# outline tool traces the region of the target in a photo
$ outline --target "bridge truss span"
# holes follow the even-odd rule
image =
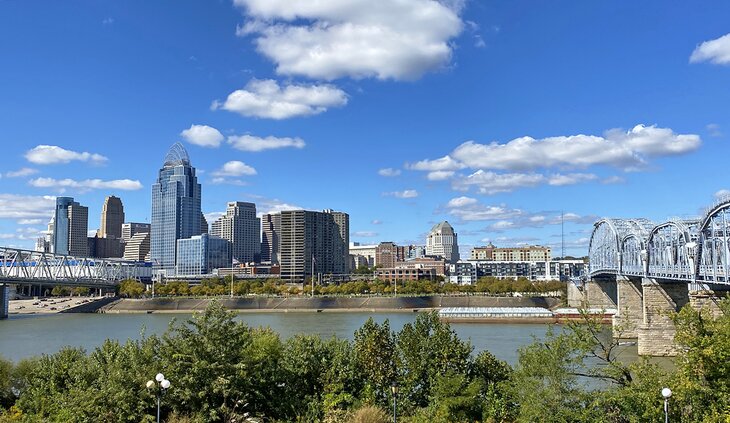
[[[110,287],[125,279],[144,279],[150,271],[145,263],[141,263],[116,259],[103,259],[69,256],[5,247],[0,247],[0,282],[9,283],[87,286],[92,287]]]
[[[674,218],[655,225],[647,219],[624,219],[602,218],[595,223],[589,246],[590,277],[611,276],[624,276],[643,277],[697,284],[722,285],[730,286],[730,196],[709,208],[702,219],[684,219]]]

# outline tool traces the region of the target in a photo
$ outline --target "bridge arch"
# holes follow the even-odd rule
[[[627,221],[627,229],[621,241],[621,273],[625,275],[636,276],[646,276],[647,249],[647,245],[650,232],[654,224],[646,219],[632,219]]]
[[[648,277],[656,278],[693,281],[695,277],[695,271],[694,260],[697,236],[697,229],[698,221],[692,220],[671,219],[654,227],[649,235],[647,244],[648,264]]]
[[[589,252],[590,274],[595,275],[604,273],[609,274],[618,274],[620,270],[620,244],[621,234],[620,230],[623,226],[623,222],[619,219],[609,219],[605,218],[596,222],[591,236],[589,247]]]
[[[730,198],[725,198],[707,211],[699,226],[699,231],[697,243],[697,282],[723,284],[730,284],[730,229]]]

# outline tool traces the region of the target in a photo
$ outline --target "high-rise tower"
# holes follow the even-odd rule
[[[201,202],[201,187],[197,180],[195,168],[191,164],[186,150],[180,143],[176,143],[170,149],[165,158],[163,166],[160,170],[156,183],[152,187],[152,214],[150,240],[151,247],[150,256],[155,268],[163,270],[168,274],[174,274],[177,240],[187,238],[201,234],[202,221]]]
[[[115,196],[107,196],[102,208],[101,217],[101,223],[99,231],[99,238],[116,238],[118,239],[122,237],[122,225],[124,222],[124,211],[121,199]]]
[[[58,254],[65,254],[83,257],[88,255],[87,233],[88,231],[88,207],[82,206],[71,197],[57,197],[54,219],[53,238],[54,252]]]
[[[214,222],[212,226],[211,235],[219,237],[228,240],[231,244],[233,259],[243,263],[248,262],[260,261],[261,251],[261,241],[260,237],[261,225],[261,220],[256,217],[256,208],[255,204],[248,202],[228,202],[226,213]]]
[[[427,237],[426,250],[426,254],[430,256],[438,256],[443,257],[448,263],[456,263],[459,259],[459,253],[457,235],[451,225],[446,221],[434,225]]]

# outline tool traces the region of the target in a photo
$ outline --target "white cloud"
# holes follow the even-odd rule
[[[453,188],[457,190],[467,190],[471,187],[476,187],[479,193],[489,195],[504,192],[509,192],[519,188],[536,186],[546,182],[546,176],[534,173],[530,174],[514,173],[500,174],[492,172],[488,172],[479,170],[463,178],[455,179],[452,184]]]
[[[615,175],[607,177],[602,180],[601,179],[601,183],[606,184],[617,184],[624,183],[625,179],[621,177]]]
[[[204,213],[204,216],[209,225],[211,224],[227,213],[225,212],[207,212],[209,213]]]
[[[44,219],[20,219],[16,222],[21,225],[36,225],[44,223]]]
[[[386,177],[393,177],[398,176],[401,174],[401,170],[392,168],[384,168],[378,170],[378,175]]]
[[[375,2],[364,0],[319,1],[295,0],[233,0],[242,9],[250,20],[236,31],[239,36],[253,35],[257,50],[275,63],[277,74],[305,76],[314,79],[332,80],[343,77],[404,80],[415,79],[429,71],[441,68],[449,63],[452,55],[452,40],[462,32],[463,24],[458,15],[464,2],[442,2],[431,0],[379,0]]]
[[[277,213],[282,211],[297,210],[302,210],[303,207],[285,202],[275,198],[269,198],[254,196],[257,205],[259,218],[262,214]]]
[[[553,175],[548,178],[548,185],[559,186],[572,185],[583,182],[591,181],[597,179],[597,176],[592,174],[578,173],[571,174],[559,174]]]
[[[24,167],[16,171],[9,171],[2,175],[2,176],[10,178],[21,177],[31,176],[32,175],[38,173],[38,170],[36,169]]]
[[[76,188],[84,191],[96,189],[131,190],[138,190],[143,188],[143,185],[137,180],[124,179],[114,180],[89,179],[83,180],[45,178],[37,178],[29,181],[29,185],[39,188],[51,188],[61,190],[68,188]]]
[[[55,209],[55,196],[32,196],[12,194],[0,194],[0,218],[9,219],[16,219],[20,220],[27,219],[50,219]]]
[[[730,190],[726,189],[721,189],[714,194],[714,196],[717,200],[721,200],[726,198],[730,198]]]
[[[280,120],[294,117],[314,115],[321,113],[332,107],[340,107],[347,104],[348,98],[345,92],[332,85],[302,85],[288,84],[281,86],[274,80],[263,80],[251,79],[244,89],[240,89],[231,93],[224,102],[215,101],[212,105],[212,109],[222,109],[238,113],[247,117],[267,118]]]
[[[258,152],[271,149],[287,148],[290,147],[299,149],[303,148],[306,144],[301,138],[277,137],[269,136],[265,138],[248,135],[244,135],[240,136],[229,136],[227,142],[234,148],[243,151],[254,152]]]
[[[453,177],[455,173],[454,171],[432,171],[427,174],[427,179],[433,181],[438,181],[445,180],[449,179]]]
[[[108,159],[101,155],[95,153],[83,152],[77,152],[57,146],[47,145],[39,145],[26,152],[25,157],[29,162],[42,165],[64,163],[64,164],[75,161],[89,162],[93,164],[104,164]]]
[[[712,123],[705,126],[708,132],[711,137],[720,137],[723,135],[718,124]]]
[[[375,219],[371,221],[371,224],[375,225],[379,225],[382,224],[382,221],[377,219]]]
[[[188,129],[183,130],[180,134],[185,140],[192,144],[204,147],[211,147],[215,148],[219,147],[224,138],[220,131],[215,128],[205,125],[196,125],[194,124]]]
[[[730,64],[730,33],[715,39],[706,41],[697,46],[691,55],[690,60],[691,63],[706,62],[710,62],[714,64],[719,64],[726,65]]]
[[[462,169],[467,166],[447,155],[441,158],[432,160],[425,160],[419,161],[413,164],[406,164],[407,168],[414,170],[429,171],[429,172],[440,171],[450,171]]]
[[[448,202],[447,207],[451,208],[455,208],[467,206],[472,205],[478,203],[478,200],[469,197],[463,196],[459,197],[457,197],[452,199]]]
[[[417,191],[412,189],[405,189],[407,190],[391,192],[383,193],[383,195],[387,196],[391,196],[402,199],[416,198],[419,195]]]
[[[652,126],[638,125],[628,131],[610,130],[603,136],[583,135],[561,136],[538,139],[527,137],[517,138],[505,144],[492,143],[487,145],[469,141],[456,148],[451,155],[455,164],[475,169],[488,169],[522,171],[546,168],[559,168],[563,169],[584,168],[595,165],[605,165],[627,170],[632,170],[646,166],[648,158],[689,153],[699,148],[702,139],[696,134],[675,134],[671,129]]]
[[[229,161],[224,164],[220,169],[212,173],[214,176],[223,177],[229,176],[234,177],[247,176],[256,175],[257,171],[252,167],[240,161]]]
[[[356,237],[377,237],[379,234],[377,232],[369,231],[356,231],[351,234],[351,236]]]

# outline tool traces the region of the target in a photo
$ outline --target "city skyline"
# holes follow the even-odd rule
[[[0,111],[4,118],[6,163],[0,170],[0,237],[4,245],[31,248],[53,213],[56,196],[69,196],[88,208],[88,216],[99,216],[106,195],[122,197],[128,222],[151,222],[150,191],[160,159],[174,142],[183,142],[196,165],[203,189],[202,210],[212,224],[232,200],[256,203],[258,214],[290,209],[344,209],[350,214],[350,240],[372,245],[388,239],[400,245],[423,244],[430,226],[447,219],[457,231],[463,259],[474,245],[543,244],[560,254],[560,214],[565,214],[566,253],[584,256],[593,221],[600,216],[670,218],[665,213],[693,216],[730,186],[722,171],[730,125],[726,111],[730,72],[729,5],[717,1],[699,11],[693,4],[662,7],[662,3],[575,5],[567,9],[535,4],[438,3],[418,0],[406,2],[430,11],[419,18],[385,0],[370,13],[356,15],[357,2],[347,2],[339,12],[272,2],[268,10],[257,0],[223,2],[99,4],[77,13],[50,2],[41,8],[7,2],[0,5],[0,33],[10,41]],[[345,64],[324,53],[319,62],[306,60],[314,42],[333,50],[349,47],[342,31],[347,24],[356,29],[378,27],[395,40],[384,49],[389,61],[352,50]],[[365,46],[383,45],[382,39],[360,38]],[[334,22],[328,29],[315,29],[323,21]],[[292,36],[302,30],[311,38]],[[90,218],[89,232],[98,224]]]

